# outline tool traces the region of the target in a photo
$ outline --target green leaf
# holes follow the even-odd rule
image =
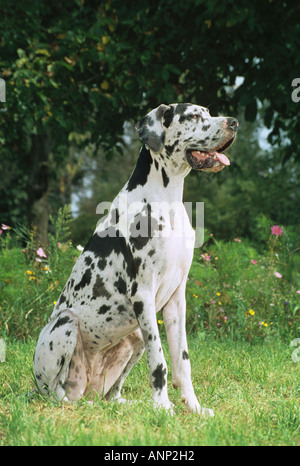
[[[255,98],[253,98],[253,100],[246,106],[245,113],[245,117],[246,121],[252,122],[255,121],[257,114],[257,102]]]

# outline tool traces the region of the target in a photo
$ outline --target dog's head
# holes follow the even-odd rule
[[[152,152],[165,155],[174,163],[178,165],[187,164],[194,169],[212,172],[218,172],[231,163],[223,152],[233,143],[239,124],[237,119],[230,117],[212,117],[207,109],[203,107],[186,103],[178,103],[180,104],[162,105],[148,113],[137,125],[136,129],[141,140],[150,148]]]

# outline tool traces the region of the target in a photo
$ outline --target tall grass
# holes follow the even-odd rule
[[[123,396],[134,403],[122,405],[99,399],[91,406],[84,399],[76,404],[55,403],[36,394],[29,400],[25,394],[33,388],[32,369],[32,358],[35,342],[12,342],[7,344],[7,362],[0,364],[0,445],[64,445],[143,446],[168,446],[229,445],[233,446],[254,445],[298,445],[300,440],[299,421],[299,391],[298,366],[291,359],[292,348],[282,343],[253,345],[244,342],[216,341],[212,338],[203,339],[189,335],[189,351],[192,367],[192,375],[195,391],[202,405],[214,409],[215,418],[203,419],[187,412],[178,392],[173,389],[171,383],[171,369],[169,373],[169,396],[174,405],[174,417],[154,409],[151,402],[151,390],[148,383],[148,369],[145,355],[129,375],[125,383]],[[168,351],[163,334],[163,343],[168,365],[170,367]]]
[[[288,246],[288,231],[283,230],[279,236],[271,233],[271,227],[263,249],[260,244],[257,248],[250,240],[237,238],[229,242],[219,241],[212,236],[207,240],[201,251],[195,251],[194,260],[187,287],[187,299],[188,309],[187,313],[188,327],[194,331],[209,332],[217,337],[230,338],[255,342],[277,337],[286,341],[299,335],[300,301],[300,264],[299,255],[295,252],[291,252]]]
[[[299,336],[300,296],[300,259],[297,243],[291,228],[274,229],[278,234],[272,234],[272,223],[264,218],[257,226],[258,235],[255,243],[239,238],[227,242],[218,240],[206,232],[206,240],[202,248],[195,250],[186,293],[187,301],[187,329],[189,333],[211,334],[216,337],[254,342],[268,340],[274,337],[289,341]],[[34,232],[21,228],[3,230],[0,236],[0,336],[8,336],[18,338],[36,337],[46,322],[80,252],[68,239],[70,218],[70,211],[67,207],[60,210],[56,219],[52,219],[52,232],[49,236],[48,246],[42,249]]]

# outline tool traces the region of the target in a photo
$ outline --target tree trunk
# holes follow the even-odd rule
[[[29,204],[28,209],[29,225],[37,227],[37,234],[40,245],[46,246],[48,234],[48,220],[49,216],[48,195],[48,177],[49,159],[50,145],[46,134],[41,135],[36,135],[32,136],[32,140],[31,149],[29,155],[29,170],[30,168],[28,183],[28,194]]]

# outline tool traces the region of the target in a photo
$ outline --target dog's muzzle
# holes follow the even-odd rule
[[[226,155],[223,152],[229,148],[235,139],[236,135],[235,132],[237,131],[239,124],[238,120],[234,118],[227,118],[227,126],[231,131],[233,135],[230,139],[226,141],[224,145],[215,149],[209,151],[197,150],[188,150],[186,155],[188,163],[193,169],[197,170],[201,170],[211,172],[217,172],[221,171],[224,167],[230,165],[230,161]]]

